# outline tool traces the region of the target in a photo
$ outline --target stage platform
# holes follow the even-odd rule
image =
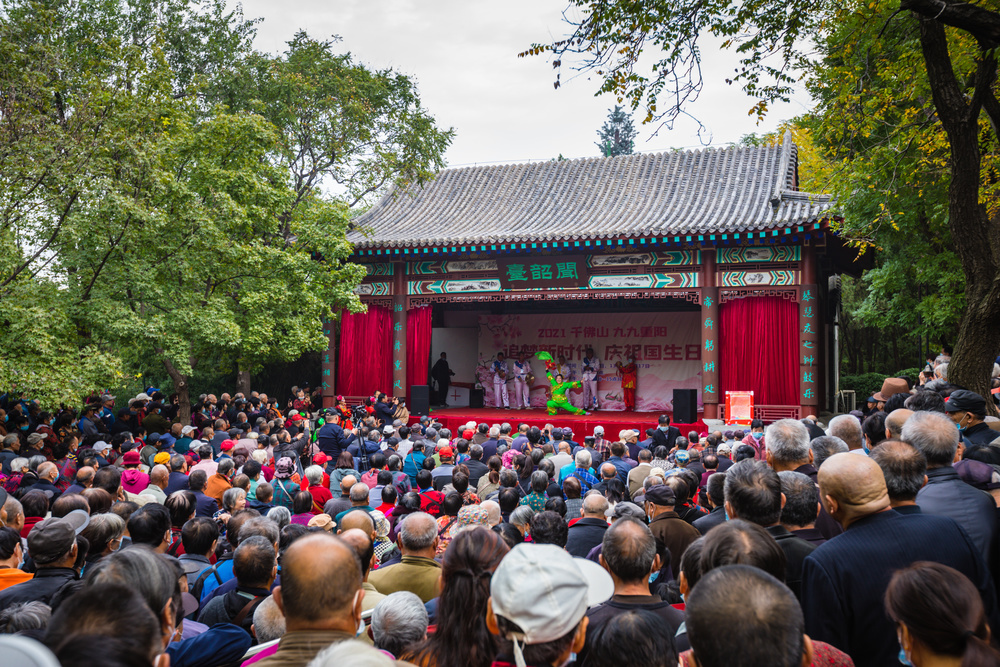
[[[659,412],[598,411],[589,415],[573,415],[562,412],[554,416],[548,415],[546,410],[540,409],[521,410],[513,409],[508,410],[492,408],[473,409],[469,408],[431,408],[430,416],[441,423],[455,434],[457,428],[473,419],[476,423],[498,424],[509,422],[515,430],[517,423],[522,422],[542,428],[549,423],[559,427],[569,426],[579,442],[583,437],[593,435],[593,429],[599,425],[604,427],[606,440],[617,440],[619,431],[628,428],[639,431],[641,440],[645,438],[645,429],[658,427]],[[703,432],[707,430],[705,423],[700,420],[692,424],[673,424],[685,435],[692,430]],[[417,421],[417,417],[411,415],[411,421]]]

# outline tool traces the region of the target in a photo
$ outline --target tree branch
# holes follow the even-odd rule
[[[921,16],[970,33],[987,49],[995,48],[1000,45],[1000,13],[984,9],[981,5],[955,0],[903,0],[900,6]]]

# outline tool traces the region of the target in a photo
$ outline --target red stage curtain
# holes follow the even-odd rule
[[[415,308],[407,311],[407,352],[406,356],[407,370],[407,382],[406,393],[409,398],[409,387],[413,385],[428,385],[429,369],[429,361],[432,331],[432,309],[429,305]]]
[[[349,396],[369,396],[377,389],[391,394],[392,380],[392,321],[390,308],[382,306],[368,305],[368,312],[354,314],[344,311],[341,318],[339,353],[336,388],[337,393]]]
[[[797,360],[798,304],[779,297],[749,297],[722,304],[720,308],[720,404],[724,401],[724,391],[754,391],[754,405],[798,405],[798,367]]]

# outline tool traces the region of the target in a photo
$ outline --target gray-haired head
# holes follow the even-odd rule
[[[257,608],[253,615],[253,628],[258,644],[262,644],[282,637],[286,631],[285,619],[272,596],[268,596]]]
[[[399,532],[399,538],[402,547],[412,552],[423,551],[432,546],[437,535],[437,523],[431,515],[423,512],[417,512],[404,516]]]
[[[305,468],[304,474],[310,486],[313,486],[321,484],[323,479],[323,468],[317,465],[313,465]]]
[[[910,444],[922,453],[926,459],[928,468],[936,468],[950,466],[953,462],[959,441],[959,433],[951,419],[943,414],[935,412],[922,412],[915,413],[909,417],[903,426],[901,436],[903,441]]]
[[[782,419],[771,424],[766,430],[765,443],[767,451],[775,464],[791,464],[808,462],[810,442],[809,431],[799,420],[789,419]]]
[[[11,604],[0,612],[0,634],[12,635],[30,630],[45,630],[48,626],[53,611],[48,605],[38,601]]]
[[[578,468],[588,469],[593,461],[590,452],[585,449],[580,449],[575,456],[575,462]]]
[[[239,539],[240,543],[253,536],[260,536],[264,537],[273,545],[279,542],[280,528],[277,522],[269,517],[260,516],[248,519],[239,529]]]
[[[137,592],[157,617],[162,619],[162,612],[168,602],[180,593],[177,570],[168,557],[158,553],[144,546],[139,545],[113,553],[99,562],[97,567],[87,569],[86,586],[108,583],[120,584]]]
[[[233,459],[229,458],[224,458],[218,462],[218,473],[223,475],[227,475],[233,471],[235,467],[235,463]]]
[[[408,591],[400,591],[388,595],[375,606],[371,619],[371,626],[375,647],[387,651],[396,656],[401,656],[414,646],[425,639],[429,620],[426,608],[418,596]]]
[[[848,445],[841,438],[831,435],[814,438],[810,444],[814,459],[813,463],[817,468],[821,467],[824,461],[835,454],[849,451]]]
[[[827,435],[837,437],[847,444],[848,448],[854,450],[863,448],[863,435],[860,420],[852,415],[840,415],[832,418],[829,422],[827,430]]]
[[[288,508],[281,506],[276,506],[269,510],[267,514],[267,517],[276,523],[279,528],[279,530],[290,524],[291,518],[291,513]]]
[[[226,512],[232,513],[235,509],[240,500],[246,498],[246,493],[242,488],[236,487],[227,489],[222,495],[223,507]]]
[[[520,505],[511,513],[509,522],[514,525],[524,528],[528,527],[535,512],[528,505]]]
[[[352,667],[392,667],[395,663],[382,652],[360,641],[353,639],[332,644],[317,655],[313,661],[309,663],[309,667],[341,667],[345,665]]]
[[[512,488],[518,484],[518,480],[517,473],[511,469],[507,468],[503,468],[499,474],[499,483],[501,487],[508,488]]]

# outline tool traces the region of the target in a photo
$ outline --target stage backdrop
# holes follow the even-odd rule
[[[594,313],[535,315],[479,315],[479,361],[476,374],[484,389],[487,406],[495,405],[491,365],[500,350],[508,356],[510,370],[508,389],[513,400],[513,362],[521,350],[530,355],[538,351],[549,351],[557,361],[559,355],[564,355],[573,380],[581,379],[582,359],[588,346],[592,347],[601,363],[598,381],[598,399],[600,409],[624,410],[623,391],[614,363],[634,354],[638,368],[636,411],[672,411],[672,390],[683,388],[698,389],[698,404],[701,405],[701,348],[700,317],[698,312],[670,312],[666,313]],[[531,362],[535,380],[530,395],[532,407],[544,407],[547,400],[546,390],[549,385],[543,362],[532,357]],[[582,403],[582,389],[570,392],[570,401],[579,407]]]

